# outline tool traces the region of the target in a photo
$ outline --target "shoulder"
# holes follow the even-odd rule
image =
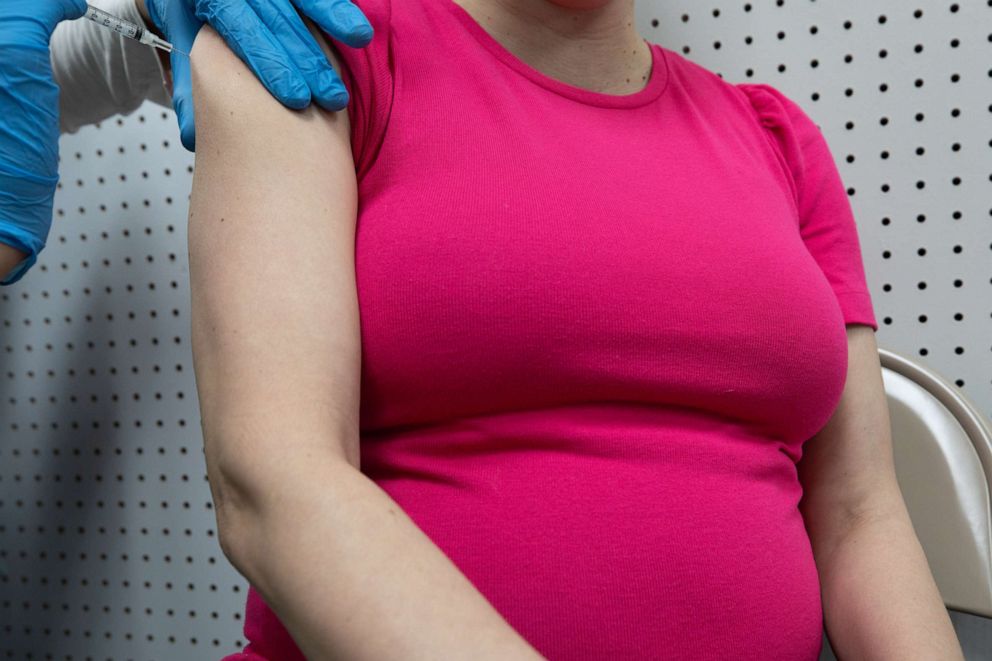
[[[743,94],[755,112],[762,124],[770,128],[777,127],[787,128],[793,131],[804,132],[812,130],[819,132],[820,128],[798,103],[776,87],[766,83],[737,83],[732,86]]]
[[[799,104],[775,86],[767,83],[735,83],[725,80],[722,76],[700,64],[674,51],[665,49],[672,76],[678,79],[688,95],[697,103],[704,99],[718,100],[729,98],[739,107],[755,117],[765,128],[793,128],[798,130],[819,129]]]
[[[763,83],[734,83],[726,80],[718,73],[674,51],[663,48],[669,68],[669,74],[675,85],[682,90],[686,101],[697,111],[712,113],[726,120],[728,112],[737,114],[749,121],[756,121],[767,129],[788,128],[794,118],[804,115],[800,107],[779,90],[771,85]]]
[[[786,162],[799,190],[803,187],[811,169],[832,161],[829,147],[820,127],[806,111],[792,98],[773,85],[765,83],[738,83],[733,86],[746,100],[758,122],[772,139]]]
[[[213,136],[230,136],[242,144],[249,146],[288,131],[312,132],[319,130],[328,131],[346,139],[349,134],[349,121],[347,111],[332,112],[322,111],[315,103],[303,110],[293,110],[285,107],[273,97],[253,73],[229,47],[222,37],[209,26],[204,26],[195,40],[190,57],[195,119],[198,136],[208,133]],[[318,37],[317,41],[336,68],[342,63],[324,40]]]

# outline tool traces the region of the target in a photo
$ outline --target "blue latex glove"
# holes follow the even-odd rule
[[[269,91],[286,106],[296,109],[307,107],[312,99],[325,109],[337,111],[347,107],[348,93],[343,83],[306,27],[297,10],[334,38],[352,47],[364,47],[372,40],[373,30],[365,15],[348,0],[145,0],[149,15],[166,39],[185,53],[190,53],[199,30],[206,21],[223,37],[230,47],[254,72]],[[173,104],[179,119],[182,143],[190,152],[196,148],[189,59],[183,55],[173,52],[171,59],[173,82]]]
[[[84,0],[2,0],[0,7],[0,143],[0,240],[28,254],[1,282],[5,285],[14,284],[37,260],[37,255],[44,247],[51,227],[53,200],[58,178],[59,90],[53,80],[49,48],[51,35],[59,21],[81,17],[87,8]]]

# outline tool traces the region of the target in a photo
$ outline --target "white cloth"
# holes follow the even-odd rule
[[[171,101],[166,85],[166,74],[155,49],[126,38],[85,18],[60,23],[52,35],[51,49],[54,78],[60,89],[60,127],[63,133],[73,133],[83,126],[95,123],[117,114],[130,114],[147,99],[163,106],[171,107]],[[89,0],[90,4],[121,18],[143,25],[143,20],[134,0]]]

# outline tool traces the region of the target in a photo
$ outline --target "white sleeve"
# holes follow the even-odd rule
[[[147,99],[170,108],[171,101],[166,82],[166,72],[155,49],[120,35],[85,18],[72,21],[64,21],[58,25],[51,38],[51,57],[55,82],[60,88],[60,128],[63,133],[73,133],[83,126],[101,121],[116,114],[130,114]],[[143,25],[143,20],[133,0],[89,0],[92,5],[124,19]]]

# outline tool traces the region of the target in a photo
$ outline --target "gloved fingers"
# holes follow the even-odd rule
[[[27,255],[39,252],[44,248],[45,240],[41,240],[36,236],[27,232],[21,226],[5,221],[0,217],[0,241],[10,246]]]
[[[180,128],[180,135],[183,146],[190,152],[195,152],[194,102],[191,85],[191,72],[189,59],[185,56],[174,52],[171,56],[171,65],[173,80],[173,106],[176,112]]]
[[[204,23],[196,16],[192,0],[145,0],[149,16],[162,34],[180,51],[187,54],[191,53],[193,44]],[[191,152],[195,150],[195,136],[191,82],[190,63],[187,55],[173,52],[170,57],[170,66],[172,81],[172,103],[177,115],[182,145]]]
[[[146,0],[146,7],[153,22],[161,33],[177,48],[186,53],[190,52],[194,41],[204,23],[196,16],[191,0]]]
[[[296,67],[283,47],[251,7],[243,0],[198,0],[197,17],[210,23],[225,40],[229,46],[252,70],[270,92],[283,104],[293,109],[302,109],[310,103],[311,93],[304,77]]]
[[[86,12],[86,4],[84,0],[49,0],[43,3],[36,0],[0,0],[0,45],[19,45],[47,49],[51,35],[60,22],[79,18]]]
[[[0,43],[0,140],[0,175],[15,172],[26,178],[40,178],[47,181],[51,177],[57,177],[59,90],[52,78],[51,64],[48,49]]]
[[[87,4],[86,0],[65,0],[63,7],[63,15],[65,20],[73,20],[81,17],[87,12]]]
[[[45,246],[52,222],[53,199],[58,177],[23,176],[23,172],[8,172],[0,161],[0,240],[24,253],[26,257],[0,284],[8,285],[17,281],[35,262],[39,253]]]
[[[37,235],[30,234],[17,224],[6,222],[0,216],[0,240],[25,254],[25,258],[6,275],[0,272],[0,285],[7,286],[16,283],[36,262],[40,251],[44,248],[47,237],[48,229],[45,230],[45,239],[39,239]],[[51,210],[51,204],[47,208]]]
[[[15,268],[0,284],[12,284],[32,266],[45,243],[51,227],[53,199],[58,180],[59,90],[53,79],[49,45],[51,35],[60,21],[82,16],[86,5],[78,0],[0,0],[0,238],[27,255]]]
[[[334,70],[327,58],[289,0],[252,0],[258,14],[276,36],[293,63],[306,80],[315,101],[327,110],[339,110],[345,108],[348,102],[348,93],[338,74]]]
[[[161,34],[165,36],[168,41],[174,38],[170,35],[170,30],[165,14],[168,9],[167,0],[145,0],[145,6],[150,18]]]
[[[336,39],[352,47],[359,48],[366,46],[371,40],[373,36],[373,29],[367,18],[361,10],[348,0],[293,0],[294,4],[309,18],[315,22],[322,30]]]

